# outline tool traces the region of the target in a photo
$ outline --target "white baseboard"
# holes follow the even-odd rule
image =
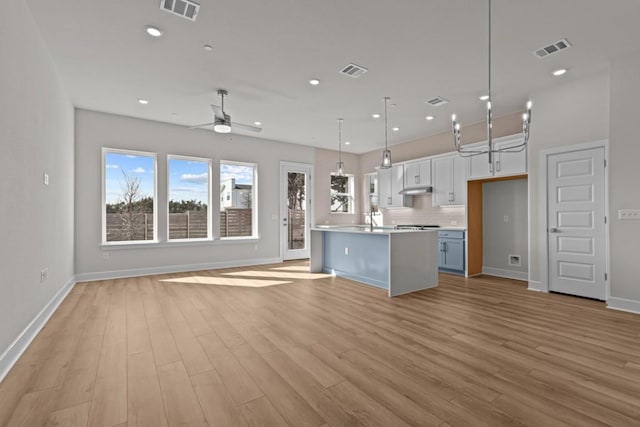
[[[207,263],[153,267],[111,271],[90,273],[82,273],[75,276],[77,282],[112,279],[170,273],[174,273],[214,269],[249,266],[269,264],[274,264],[282,262],[281,258],[264,258],[260,259],[247,259],[234,261],[230,261]]]
[[[613,297],[609,297],[607,301],[607,308],[616,310],[629,312],[633,313],[640,314],[640,301],[633,300]]]
[[[504,269],[483,266],[482,270],[482,274],[490,275],[500,277],[508,278],[517,280],[528,281],[528,272],[522,272]]]
[[[73,288],[76,282],[73,276],[54,296],[49,302],[38,314],[14,341],[0,356],[0,383],[6,375],[33,340],[68,294]]]
[[[543,292],[547,293],[549,289],[544,288],[541,282],[529,280],[528,283],[528,290],[530,291]]]

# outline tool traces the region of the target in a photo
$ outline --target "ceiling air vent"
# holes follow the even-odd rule
[[[160,8],[165,11],[179,16],[192,21],[195,21],[199,11],[200,5],[192,0],[161,0]]]
[[[568,48],[572,47],[572,45],[566,38],[557,42],[534,51],[533,54],[539,58],[543,58],[549,55],[559,52]]]
[[[426,103],[433,106],[440,106],[444,105],[448,103],[448,100],[445,99],[439,96],[427,100]]]
[[[368,71],[368,69],[364,67],[351,63],[340,70],[340,73],[348,76],[352,78],[357,78],[359,77]]]

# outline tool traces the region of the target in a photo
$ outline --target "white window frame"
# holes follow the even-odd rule
[[[253,169],[252,198],[251,202],[252,216],[252,235],[248,236],[242,236],[224,237],[220,236],[220,229],[216,233],[221,241],[247,240],[258,239],[259,237],[258,222],[259,215],[258,214],[258,164],[256,163],[227,160],[221,159],[219,163],[218,176],[218,181],[220,186],[222,180],[220,175],[222,171],[222,165],[225,164],[252,167]],[[217,207],[220,211],[220,206]]]
[[[132,150],[110,148],[106,147],[102,147],[101,152],[101,162],[102,166],[101,175],[101,216],[102,220],[101,229],[101,241],[103,246],[142,245],[150,245],[158,243],[158,176],[157,153]],[[153,160],[153,166],[154,170],[153,183],[153,239],[149,240],[115,241],[107,241],[106,218],[106,155],[110,153],[139,156],[151,157]]]
[[[344,174],[343,176],[348,177],[348,184],[347,182],[349,193],[344,193],[334,192],[331,187],[331,180],[334,176],[338,176],[334,171],[330,175],[330,179],[329,204],[330,214],[341,215],[353,215],[355,212],[355,176],[352,174]],[[333,211],[331,204],[331,198],[334,196],[347,196],[349,199],[349,208],[347,212],[339,212]]]
[[[183,243],[208,241],[213,240],[212,205],[212,159],[208,158],[203,158],[191,156],[169,154],[167,155],[166,180],[167,185],[166,190],[166,225],[167,229],[166,232],[167,242],[185,242]],[[207,212],[207,238],[194,238],[172,239],[170,237],[170,214],[169,210],[170,194],[170,178],[171,174],[170,165],[170,160],[198,161],[197,162],[207,163],[208,179]]]

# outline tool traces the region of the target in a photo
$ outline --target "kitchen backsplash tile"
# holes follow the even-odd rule
[[[465,226],[465,216],[466,212],[464,207],[432,207],[432,195],[421,195],[413,197],[413,208],[389,209],[382,209],[383,225],[410,224],[430,224],[444,226]]]

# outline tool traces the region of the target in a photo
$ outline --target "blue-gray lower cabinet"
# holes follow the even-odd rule
[[[438,232],[439,252],[439,270],[446,272],[465,274],[465,232],[456,230],[443,230]]]

